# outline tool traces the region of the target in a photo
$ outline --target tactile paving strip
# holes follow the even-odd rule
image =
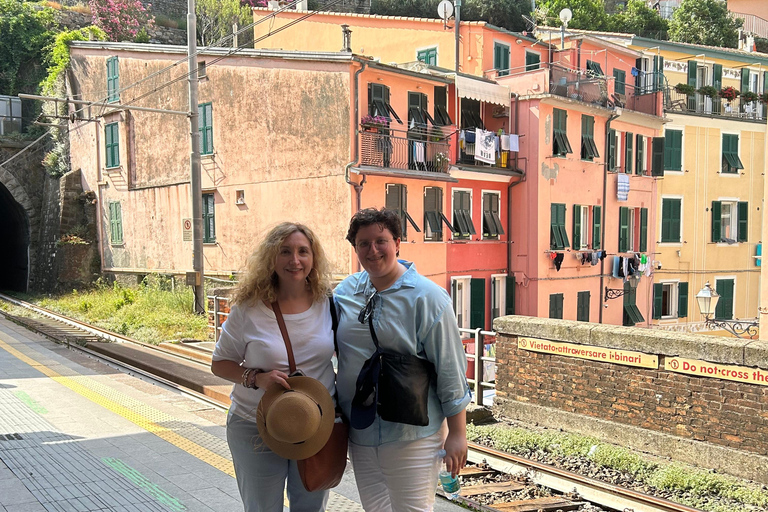
[[[58,432],[53,426],[6,389],[0,389],[0,408],[4,413],[0,418],[0,458],[14,474],[48,511],[103,511],[134,506],[141,510],[162,512],[187,510],[179,500],[159,500],[164,496],[156,490],[152,493],[138,486],[119,471],[110,470],[111,465],[105,464],[64,433]]]

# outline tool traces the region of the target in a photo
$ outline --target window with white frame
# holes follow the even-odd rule
[[[494,319],[504,315],[506,310],[506,294],[507,275],[491,275],[491,313],[492,319]]]
[[[748,237],[748,216],[749,206],[747,202],[728,200],[730,201],[712,201],[712,242],[723,242],[727,243],[746,242]]]
[[[662,308],[661,312],[662,318],[677,318],[677,283],[662,283],[662,299],[661,297]]]
[[[470,328],[470,291],[471,277],[451,277],[451,286],[453,307],[456,315],[459,328]]]

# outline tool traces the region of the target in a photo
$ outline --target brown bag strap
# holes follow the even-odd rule
[[[276,301],[271,304],[272,308],[277,320],[282,336],[284,340],[288,356],[290,373],[293,374],[296,370],[295,361],[291,343],[281,311],[277,301]]]

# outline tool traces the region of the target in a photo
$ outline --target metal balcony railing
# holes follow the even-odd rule
[[[575,70],[552,64],[551,66],[550,83],[550,93],[558,96],[565,97],[604,107],[608,105],[608,87],[606,77],[602,76],[592,76],[579,70]]]
[[[410,130],[399,130],[383,127],[360,131],[361,146],[361,164],[380,168],[440,173],[448,173],[450,162],[450,144],[447,138],[431,131],[418,128]]]
[[[744,102],[739,98],[729,101],[722,98],[711,98],[698,93],[687,95],[676,91],[672,86],[665,90],[664,107],[666,111],[713,116],[734,117],[745,119],[766,120],[766,105],[760,101]]]

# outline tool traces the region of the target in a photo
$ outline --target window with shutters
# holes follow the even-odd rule
[[[387,118],[388,121],[396,120],[400,124],[402,124],[402,120],[391,106],[390,101],[390,89],[386,85],[375,83],[368,83],[368,114],[372,116],[379,116]]]
[[[563,319],[563,296],[562,292],[557,294],[549,294],[549,318],[556,319]]]
[[[470,239],[471,235],[475,235],[476,231],[472,220],[471,211],[471,191],[453,189],[453,216],[452,220],[453,230],[453,238],[458,240],[465,239]]]
[[[105,124],[105,139],[106,161],[106,168],[115,168],[120,166],[119,137],[118,123],[113,123]]]
[[[550,241],[550,249],[557,250],[562,250],[569,246],[569,241],[566,229],[566,204],[551,203],[551,218]]]
[[[456,315],[458,327],[470,329],[470,308],[471,300],[470,293],[471,277],[465,276],[451,278],[451,294],[454,311]],[[462,334],[463,338],[466,335]]]
[[[608,170],[614,172],[621,172],[622,167],[621,163],[622,157],[622,138],[621,133],[611,129],[608,135],[609,148],[608,157]]]
[[[539,53],[528,51],[526,51],[525,59],[526,67],[526,71],[530,71],[535,70],[540,68],[540,63],[541,57]]]
[[[567,136],[567,113],[565,110],[557,109],[553,109],[553,155],[558,156],[564,156],[568,153],[573,153]]]
[[[668,319],[683,318],[687,317],[688,305],[688,283],[675,281],[671,282],[654,283],[654,292],[653,319]]]
[[[425,63],[432,66],[437,66],[437,47],[430,48],[424,49],[417,51],[417,60]]]
[[[664,177],[664,163],[665,141],[665,137],[655,137],[652,139],[651,152],[651,175],[655,177]]]
[[[491,275],[491,310],[492,320],[502,316],[515,314],[514,303],[515,281],[514,276],[509,276],[505,274]]]
[[[592,249],[597,250],[602,248],[602,206],[592,206]]]
[[[111,201],[109,203],[110,240],[111,245],[121,245],[123,242],[123,230],[122,225],[121,202]]]
[[[447,87],[443,86],[434,86],[433,116],[437,127],[438,126],[446,126],[452,124],[452,120],[447,110]]]
[[[386,200],[385,207],[390,210],[397,212],[401,220],[402,236],[403,241],[407,241],[407,229],[409,224],[414,228],[416,232],[422,232],[407,210],[407,187],[402,184],[386,184]]]
[[[499,239],[499,235],[504,234],[500,218],[500,192],[483,192],[483,239]]]
[[[573,211],[572,248],[575,250],[585,250],[590,248],[590,235],[594,238],[595,233],[594,224],[595,221],[600,222],[600,219],[595,219],[594,214],[591,210],[590,206],[584,205],[573,205]],[[592,212],[593,218],[589,219]]]
[[[721,296],[715,308],[715,319],[720,320],[728,320],[733,319],[734,313],[734,287],[735,283],[734,279],[715,279],[715,290]]]
[[[718,243],[725,243],[732,244],[738,242],[746,242],[748,238],[748,202],[732,201],[712,201],[712,241]]]
[[[590,291],[581,291],[577,293],[577,321],[589,322],[590,304]]]
[[[614,86],[614,90],[616,94],[625,94],[626,72],[623,70],[613,68],[613,76],[615,80]]]
[[[443,241],[443,222],[452,233],[455,230],[443,213],[443,190],[438,187],[424,187],[424,241]]]
[[[618,252],[643,252],[647,251],[648,214],[648,208],[640,208],[620,207],[619,212],[619,245]]]
[[[212,107],[212,103],[199,104],[199,127],[200,149],[200,155],[208,155],[213,154],[213,138]]]
[[[681,240],[681,207],[682,199],[678,198],[674,198],[662,197],[661,227],[661,243],[679,243]]]
[[[505,76],[509,74],[510,64],[510,46],[496,42],[494,44],[494,68],[497,72],[497,76]]]
[[[119,76],[118,57],[114,56],[107,59],[107,84],[108,102],[119,102]]]
[[[625,151],[624,166],[624,172],[628,174],[632,174],[633,152],[634,135],[630,132],[626,132],[624,140]]]
[[[204,193],[202,196],[202,209],[203,231],[203,243],[216,243],[215,230],[215,204],[214,193]]]
[[[738,170],[744,168],[738,154],[739,138],[738,134],[723,134],[722,139],[722,161],[721,172],[729,174],[738,174]]]
[[[594,158],[599,157],[599,152],[596,144],[594,140],[594,116],[582,115],[582,125],[581,148],[581,159],[592,161]]]
[[[664,169],[672,171],[682,171],[682,130],[677,130],[665,129],[664,158]]]
[[[600,77],[605,75],[599,63],[591,60],[587,60],[586,63],[587,75],[593,77]]]
[[[623,297],[624,301],[623,322],[623,326],[633,326],[645,322],[645,320],[642,314],[636,304],[636,300],[637,290],[631,286],[629,282],[625,282],[623,287],[624,293]]]

